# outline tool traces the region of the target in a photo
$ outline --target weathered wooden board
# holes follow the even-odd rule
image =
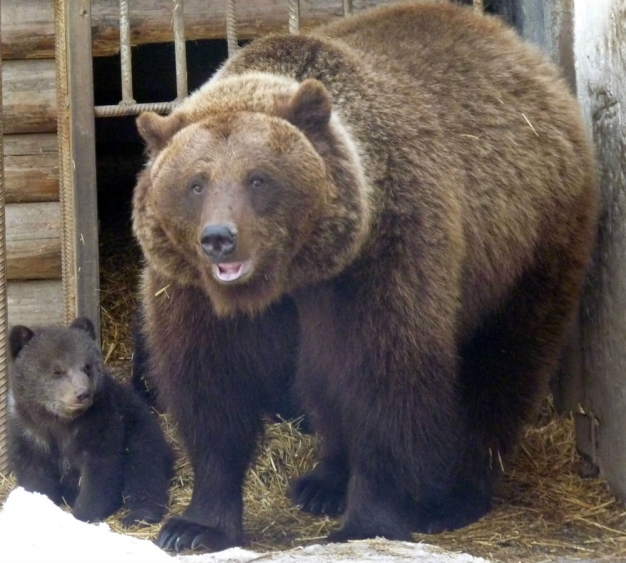
[[[54,280],[36,280],[34,281],[15,281],[7,284],[8,317],[8,325],[23,324],[28,326],[35,325],[63,323],[63,299],[62,282]]]
[[[23,203],[21,204],[7,204],[6,209],[6,238],[7,276],[8,280],[61,279],[61,244],[60,205],[56,203]]]
[[[56,130],[56,95],[55,60],[13,60],[3,62],[2,69],[3,91],[3,122],[5,134],[53,132]]]
[[[5,202],[9,203],[59,201],[59,169],[57,139],[56,133],[45,134],[27,134],[5,135],[4,143]]]
[[[583,355],[586,392],[583,406],[594,423],[596,452],[586,452],[598,461],[602,475],[621,498],[626,499],[626,216],[626,91],[626,75],[624,71],[626,42],[626,8],[623,0],[575,0],[575,28],[578,95],[594,140],[599,167],[601,190],[600,220],[597,251],[583,305]]]
[[[2,46],[4,59],[49,58],[54,56],[54,17],[53,0],[2,0]],[[131,40],[133,44],[173,41],[172,11],[172,0],[132,0],[130,4]],[[250,38],[272,31],[288,31],[288,0],[247,0],[236,4],[239,38]],[[186,36],[188,40],[215,38],[224,38],[226,33],[225,0],[184,0]],[[93,50],[94,56],[110,55],[119,51],[119,0],[91,0],[92,14]],[[342,16],[342,0],[316,0],[311,2],[301,1],[301,28],[306,29]],[[374,6],[393,3],[394,0],[353,0],[354,14]]]

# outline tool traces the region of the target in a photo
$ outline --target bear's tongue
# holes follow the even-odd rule
[[[218,280],[227,282],[234,281],[242,277],[250,271],[251,267],[251,260],[247,260],[243,262],[221,263],[213,265],[213,269],[214,275]]]

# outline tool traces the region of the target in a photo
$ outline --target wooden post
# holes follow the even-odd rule
[[[85,315],[91,318],[97,328],[97,335],[100,331],[99,264],[95,145],[95,124],[93,100],[93,83],[91,37],[91,0],[57,0],[57,73],[59,102],[58,107],[58,123],[61,148],[61,192],[63,235],[63,277],[66,302],[66,320],[77,315]]]
[[[596,447],[596,451],[585,452],[591,458],[597,460],[601,473],[616,494],[626,499],[626,308],[626,202],[624,198],[626,187],[626,76],[624,69],[626,14],[623,0],[575,0],[575,47],[578,93],[596,150],[601,191],[600,216],[597,251],[583,301],[582,318],[584,378],[586,395],[583,407],[588,420],[580,429],[592,434],[588,444]]]

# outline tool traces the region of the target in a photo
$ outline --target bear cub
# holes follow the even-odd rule
[[[88,318],[78,317],[69,327],[51,326],[34,329],[19,325],[12,327],[9,337],[11,364],[9,371],[9,456],[18,484],[27,490],[44,494],[57,504],[66,503],[73,507],[73,516],[82,521],[103,520],[124,505],[130,510],[122,523],[127,527],[140,522],[153,523],[160,521],[166,511],[169,481],[173,473],[173,455],[156,418],[132,389],[119,382],[105,370],[101,352],[96,342],[94,326]]]

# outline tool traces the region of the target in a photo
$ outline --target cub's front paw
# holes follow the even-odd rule
[[[180,517],[173,517],[166,521],[161,529],[157,539],[157,545],[163,549],[172,550],[178,552],[185,550],[220,551],[234,546],[241,545],[241,539],[231,537],[218,529],[193,522]]]

